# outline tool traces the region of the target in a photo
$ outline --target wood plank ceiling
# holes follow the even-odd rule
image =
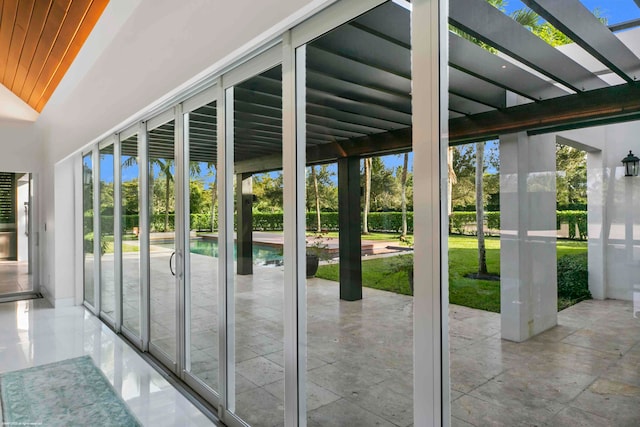
[[[41,112],[78,53],[108,3],[108,0],[0,0],[0,82],[35,110]]]

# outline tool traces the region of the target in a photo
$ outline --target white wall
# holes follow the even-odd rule
[[[36,172],[40,171],[43,159],[41,137],[38,129],[33,123],[22,121],[0,120],[0,171],[15,172]]]

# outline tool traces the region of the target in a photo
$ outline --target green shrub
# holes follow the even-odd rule
[[[557,273],[558,297],[575,300],[591,299],[591,295],[588,286],[588,268],[587,253],[583,254],[573,254],[560,257],[557,262]]]
[[[584,241],[587,237],[587,211],[557,211],[557,229],[560,229],[562,223],[568,224],[568,237],[571,239],[576,239],[576,225],[578,230],[578,238]]]

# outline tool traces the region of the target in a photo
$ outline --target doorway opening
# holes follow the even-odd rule
[[[0,300],[31,295],[36,291],[34,287],[31,237],[32,237],[33,174],[26,172],[0,172]]]

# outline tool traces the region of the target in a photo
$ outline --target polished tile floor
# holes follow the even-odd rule
[[[54,309],[43,299],[35,300],[0,303],[0,373],[58,361],[83,355],[90,355],[138,420],[147,426],[200,426],[214,424],[125,343],[95,317],[81,307],[62,308]]]
[[[32,275],[28,274],[28,261],[0,261],[0,296],[8,294],[30,291],[32,290]]]

